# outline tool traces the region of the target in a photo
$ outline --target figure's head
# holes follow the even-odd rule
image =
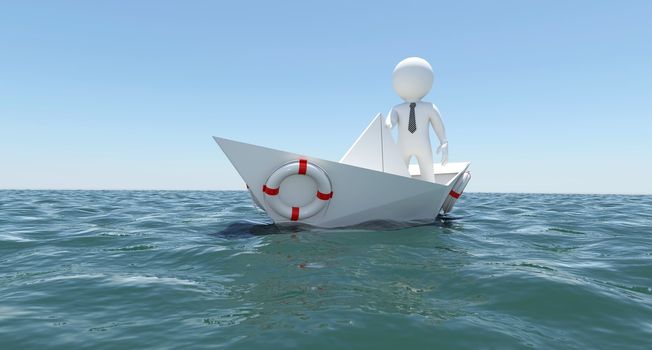
[[[408,102],[416,102],[420,100],[429,92],[432,87],[434,77],[432,68],[426,60],[418,57],[410,57],[403,60],[397,64],[393,72],[393,86],[398,95],[404,100]]]

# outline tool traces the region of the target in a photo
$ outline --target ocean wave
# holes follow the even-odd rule
[[[316,339],[327,339],[328,347],[352,347],[362,338],[367,347],[458,348],[646,348],[652,335],[652,276],[650,272],[652,237],[652,196],[497,194],[464,193],[452,214],[431,224],[408,228],[378,221],[363,227],[328,230],[306,227],[284,228],[276,226],[252,204],[247,192],[175,191],[1,191],[0,202],[0,348],[17,348],[24,343],[33,348],[125,347],[130,348],[197,348],[221,345],[244,348],[310,347]]]

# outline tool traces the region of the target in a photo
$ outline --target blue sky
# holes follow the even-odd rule
[[[133,189],[243,189],[243,182],[211,138],[212,134],[337,161],[375,114],[401,102],[391,88],[391,73],[395,64],[409,55],[426,58],[435,69],[435,86],[426,99],[438,105],[447,129],[451,161],[472,161],[473,178],[467,191],[516,192],[652,193],[652,24],[652,1],[541,1],[371,2],[331,1],[322,3],[294,2],[140,1],[69,1],[47,2],[16,1],[0,3],[0,188]]]

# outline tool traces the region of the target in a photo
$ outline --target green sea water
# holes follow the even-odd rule
[[[279,230],[253,205],[245,192],[103,191],[0,191],[0,349],[176,349],[183,348],[420,349],[652,349],[652,196],[504,194],[464,194],[451,216],[425,226],[400,229],[377,227],[331,230]]]

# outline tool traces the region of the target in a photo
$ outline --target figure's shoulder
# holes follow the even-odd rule
[[[439,111],[437,107],[434,103],[422,101],[423,107],[433,112],[437,115],[439,115]]]
[[[427,108],[435,108],[436,110],[436,106],[433,103],[425,101],[419,101],[418,103],[417,101],[417,106]]]
[[[425,101],[419,101],[417,104],[418,108],[439,114],[439,112],[437,106],[433,103]]]
[[[408,108],[409,103],[402,103],[393,106],[390,111],[390,113],[392,112],[401,113],[405,112]]]

